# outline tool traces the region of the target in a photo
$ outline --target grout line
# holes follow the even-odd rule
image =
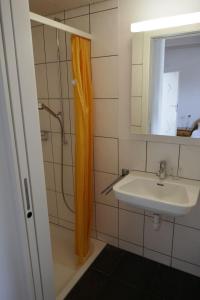
[[[130,244],[138,247],[142,248],[142,245],[140,244],[135,243],[130,241],[128,241],[124,239],[120,238],[119,240]],[[140,254],[139,256],[141,256]],[[127,251],[127,250],[126,249],[126,251]],[[128,252],[129,252],[129,251],[128,250]]]
[[[177,257],[173,256],[172,258],[178,260],[178,261],[186,263],[196,267],[200,268],[200,264],[195,264],[183,259],[181,259]],[[189,272],[184,271],[187,273]],[[171,267],[174,268],[176,267]]]
[[[170,262],[170,266],[172,266],[172,258],[173,254],[174,240],[175,224],[175,222],[174,222],[173,223],[173,228],[172,239],[171,252],[170,258],[171,256]],[[175,219],[174,217],[174,221],[175,221]]]
[[[171,256],[166,254],[162,252],[160,252],[156,250],[152,249],[148,247],[144,247],[144,251],[145,249],[148,250],[149,250],[158,254],[160,254],[164,256],[168,256],[166,257],[171,258]],[[144,257],[148,259],[150,258]],[[155,261],[159,263],[159,262],[155,260]],[[169,267],[172,265],[168,265]],[[161,264],[163,264],[162,262]]]
[[[116,7],[105,9],[100,10],[98,11],[90,12],[90,14],[95,14],[108,11],[118,9],[117,5]]]
[[[177,177],[179,175],[180,161],[180,149],[181,145],[179,144],[178,158],[178,162],[177,173]]]
[[[97,135],[92,137],[96,138],[100,138],[111,139],[118,141],[120,139],[117,137],[113,137],[99,136]],[[117,168],[118,170],[119,171],[119,168]],[[119,173],[120,172],[118,172],[118,173]]]
[[[79,18],[85,16],[89,16],[89,13],[85,13],[80,15],[79,15],[67,18],[64,19],[64,21],[67,21],[73,19]]]
[[[91,35],[91,17],[90,4],[89,5],[89,32]],[[90,51],[90,53],[91,53],[91,52]]]
[[[119,97],[107,97],[101,98],[97,97],[93,97],[93,100],[119,100]]]
[[[50,61],[44,60],[46,61],[42,62],[35,63],[35,66],[49,64],[53,64],[61,62],[70,62],[73,60],[69,59],[58,59],[56,60]],[[107,55],[95,56],[91,56],[91,59],[108,58],[111,57],[117,57],[120,55],[118,54],[110,54],[112,55]],[[136,97],[142,97],[140,96],[133,96]]]
[[[142,249],[143,253],[143,257],[144,255],[144,247],[145,241],[144,243],[145,237],[145,222],[146,224],[145,219],[145,212],[144,210],[144,214],[143,225],[143,246],[142,244],[143,251]]]
[[[117,57],[120,55],[116,54],[111,54],[113,55],[109,55],[95,56],[91,56],[91,60],[94,59],[106,58],[113,57]],[[141,96],[140,95],[140,97],[141,97]]]
[[[146,140],[146,146],[145,144],[146,150],[145,163],[145,172],[147,172],[147,166],[148,152],[148,143]]]

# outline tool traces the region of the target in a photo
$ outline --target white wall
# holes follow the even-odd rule
[[[130,132],[129,128],[130,122],[130,102],[131,80],[131,39],[130,24],[133,22],[160,17],[169,16],[179,14],[194,12],[200,10],[200,4],[199,0],[175,0],[164,1],[156,0],[119,0],[120,13],[119,24],[119,52],[120,56],[119,61],[119,137],[124,139],[125,138],[130,137]]]
[[[199,82],[200,76],[200,45],[191,47],[187,46],[177,47],[167,47],[165,53],[165,72],[172,72],[176,71],[180,72],[179,77],[179,88],[178,111],[178,119],[177,121],[178,127],[192,126],[193,122],[200,118],[200,86]],[[187,120],[187,115],[191,115],[188,123]]]

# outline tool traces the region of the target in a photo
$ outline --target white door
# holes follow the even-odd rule
[[[169,72],[163,74],[163,83],[162,94],[161,115],[160,123],[161,129],[160,127],[161,134],[165,135],[176,136],[177,132],[177,114],[178,102],[179,80],[179,72]]]
[[[23,206],[20,183],[15,146],[12,123],[12,119],[9,102],[9,89],[7,84],[5,60],[3,47],[3,43],[1,31],[1,25],[0,28],[0,299],[5,300],[28,300],[35,300],[35,287],[32,272],[32,268],[31,264],[29,246],[26,228],[26,223]]]
[[[5,84],[8,83],[9,97],[9,103],[11,114],[11,120],[13,132],[14,148],[16,155],[22,206],[23,206],[26,225],[28,247],[30,252],[31,272],[35,292],[34,299],[41,300],[51,300],[55,299],[55,295],[53,279],[53,268],[47,208],[42,152],[40,136],[39,117],[37,109],[37,99],[31,33],[28,0],[0,0],[0,13],[2,36],[2,51],[4,55],[6,74],[4,74]],[[21,300],[24,298],[12,298],[16,300]],[[33,299],[29,297],[27,300]]]

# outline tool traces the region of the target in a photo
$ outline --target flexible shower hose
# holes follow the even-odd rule
[[[53,111],[47,106],[44,104],[42,104],[42,108],[44,109],[57,119],[59,122],[61,130],[61,189],[63,200],[66,206],[70,212],[75,213],[75,212],[70,206],[67,201],[66,196],[64,192],[64,150],[63,152],[64,144],[64,129],[63,122],[61,118],[60,114],[57,114]]]

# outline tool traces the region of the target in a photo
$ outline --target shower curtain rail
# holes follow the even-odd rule
[[[50,26],[64,31],[69,33],[74,34],[87,39],[92,40],[92,35],[83,31],[77,29],[73,27],[67,25],[50,19],[46,17],[42,16],[41,15],[30,12],[30,18],[33,22],[34,21]]]

